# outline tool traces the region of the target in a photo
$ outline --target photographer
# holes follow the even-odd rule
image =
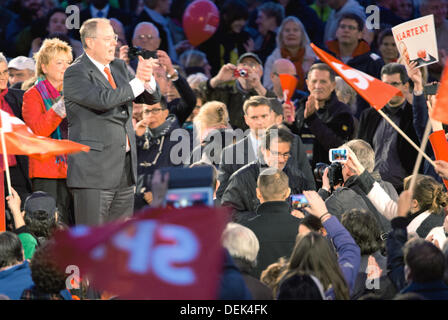
[[[129,67],[133,60],[138,60],[138,56],[141,56],[146,59],[150,58],[150,57],[158,59],[159,67],[154,69],[154,76],[162,95],[166,97],[168,104],[168,108],[170,112],[176,114],[178,118],[180,126],[183,124],[190,115],[196,106],[196,96],[186,80],[175,68],[170,58],[166,52],[161,50],[152,51],[139,47],[134,47],[122,46],[120,49],[120,59],[124,60]]]
[[[352,169],[347,163],[333,162],[329,168],[325,169],[322,179],[322,187],[319,191],[319,195],[324,199],[327,206],[332,213],[340,219],[344,212],[354,209],[363,209],[372,213],[381,227],[383,235],[391,230],[390,223],[384,216],[380,214],[376,208],[369,199],[363,189],[358,186],[358,177],[357,172]],[[346,147],[348,154],[354,154],[352,150],[348,147]]]
[[[244,130],[249,129],[244,120],[243,104],[245,100],[255,95],[259,96],[274,97],[276,96],[273,91],[267,90],[263,87],[261,80],[263,73],[263,69],[261,60],[256,54],[250,53],[245,53],[239,57],[236,66],[232,64],[226,64],[222,67],[217,75],[208,81],[201,84],[201,88],[206,94],[207,101],[217,100],[227,104],[230,117],[230,123],[234,129],[238,128]],[[223,85],[224,83],[235,80],[235,84],[229,85],[230,84]]]

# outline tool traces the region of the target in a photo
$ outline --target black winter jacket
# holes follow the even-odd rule
[[[352,138],[354,134],[354,120],[347,105],[339,101],[334,90],[329,99],[322,108],[306,119],[304,119],[304,115],[305,105],[307,98],[301,100],[296,112],[295,121],[293,125],[288,126],[292,132],[300,136],[308,131],[315,136],[313,143],[313,157],[312,166],[314,167],[317,162],[321,162],[328,163],[329,159],[328,155],[329,149],[338,147]],[[308,128],[304,128],[305,123]]]

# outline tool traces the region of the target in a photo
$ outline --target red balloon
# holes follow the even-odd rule
[[[196,0],[187,7],[183,16],[183,28],[187,38],[193,46],[197,46],[211,37],[215,33],[219,23],[219,13],[218,9],[214,3],[208,0]]]

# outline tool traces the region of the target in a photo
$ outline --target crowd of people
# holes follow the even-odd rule
[[[444,124],[427,116],[437,100],[425,92],[425,85],[440,82],[448,53],[448,0],[220,0],[214,1],[221,15],[216,33],[196,47],[191,46],[182,27],[182,15],[191,0],[102,0],[80,1],[38,0],[1,0],[0,21],[0,109],[22,120],[36,135],[61,140],[68,139],[89,146],[91,151],[40,159],[19,155],[7,155],[13,191],[9,195],[5,177],[6,231],[0,233],[0,298],[5,299],[120,299],[120,295],[89,286],[88,278],[81,281],[81,289],[66,288],[66,274],[54,262],[52,233],[78,225],[96,226],[122,219],[131,219],[140,209],[160,207],[164,199],[160,168],[208,166],[213,172],[213,205],[228,207],[231,215],[221,238],[226,257],[216,299],[290,300],[405,300],[448,300],[448,145]],[[419,152],[341,78],[317,57],[309,44],[313,43],[348,65],[398,89],[400,93],[391,98],[382,111],[418,146],[423,141],[426,122],[431,123],[430,145],[423,151],[436,162],[423,161],[415,175],[414,167]],[[390,29],[403,22],[433,14],[440,61],[420,68],[401,56]],[[287,100],[279,76],[288,75],[298,80],[295,90]],[[371,29],[366,8],[374,3],[379,9],[379,28]],[[70,28],[67,6],[79,6],[79,28]],[[343,147],[349,155],[345,161],[330,162],[329,150]],[[300,194],[307,204],[297,207],[290,199]],[[188,147],[179,154],[179,145]]]

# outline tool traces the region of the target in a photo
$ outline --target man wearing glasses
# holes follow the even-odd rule
[[[160,93],[153,75],[153,68],[158,61],[153,59],[145,60],[140,57],[135,78],[128,71],[125,62],[115,58],[115,49],[118,39],[108,19],[94,18],[83,23],[80,31],[81,39],[85,52],[66,71],[64,77],[64,96],[69,126],[69,139],[90,146],[89,153],[80,153],[68,156],[68,165],[67,184],[74,196],[74,207],[76,224],[96,225],[122,217],[129,217],[133,214],[134,193],[137,176],[137,155],[134,131],[132,124],[132,102],[154,104],[160,101]]]
[[[261,155],[259,159],[252,162],[243,167],[231,176],[227,187],[221,199],[222,206],[229,206],[235,211],[234,216],[234,220],[238,220],[250,212],[255,212],[259,204],[259,200],[256,195],[257,181],[258,177],[262,171],[268,168],[273,168],[284,171],[289,179],[289,186],[291,189],[291,194],[299,194],[306,190],[314,189],[307,180],[303,171],[296,166],[286,164],[291,156],[291,147],[293,143],[294,136],[287,127],[280,125],[273,125],[267,129],[262,142],[259,148]]]
[[[143,118],[136,126],[136,130],[137,160],[138,164],[137,173],[138,179],[135,203],[135,209],[137,210],[147,204],[151,203],[152,195],[148,182],[156,169],[164,167],[170,167],[183,165],[183,161],[171,155],[171,149],[185,138],[172,135],[178,138],[171,140],[171,135],[173,131],[180,128],[186,118],[184,108],[177,108],[169,109],[165,96],[162,96],[161,101],[151,105],[143,104]],[[182,155],[185,160],[189,158],[189,154]]]
[[[383,180],[387,181],[393,184],[399,194],[403,188],[403,179],[412,173],[417,155],[416,151],[375,109],[369,108],[362,113],[359,124],[357,137],[364,140],[370,144],[375,152],[375,166],[374,170],[379,172]],[[413,104],[411,105],[405,98],[406,92],[409,91],[409,77],[405,66],[397,63],[390,63],[383,67],[381,73],[381,80],[386,83],[399,89],[401,94],[394,96],[382,110],[402,129],[407,136],[413,140],[416,144],[420,144],[414,125],[413,114],[413,108],[416,113],[426,112],[427,108],[423,92],[422,77],[419,69],[409,69],[416,71],[409,73],[414,84],[413,97]],[[424,128],[426,121],[419,124]]]
[[[326,43],[330,53],[347,65],[353,68],[380,79],[380,72],[384,62],[380,56],[372,52],[370,46],[363,38],[364,20],[357,15],[352,13],[348,13],[343,15],[339,21],[338,27],[336,33],[336,39]],[[357,111],[355,115],[357,118],[363,110],[370,107],[363,99],[358,96]]]

